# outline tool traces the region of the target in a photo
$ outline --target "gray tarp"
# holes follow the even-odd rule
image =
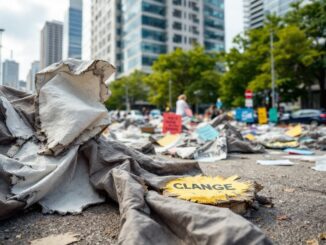
[[[113,200],[119,203],[121,218],[121,229],[118,243],[125,244],[267,244],[271,243],[261,231],[248,221],[227,209],[193,203],[161,195],[161,190],[167,181],[185,175],[193,175],[202,173],[198,163],[191,161],[177,161],[156,160],[119,142],[97,136],[109,123],[105,108],[102,104],[107,93],[104,82],[114,70],[112,66],[103,61],[85,62],[69,60],[54,65],[38,73],[36,83],[37,93],[35,97],[30,95],[22,96],[21,92],[6,88],[1,88],[1,129],[2,143],[0,158],[0,219],[6,218],[35,203],[41,204],[44,212],[74,213],[79,212],[88,205],[101,202],[105,199],[98,193],[105,193]],[[16,123],[22,124],[17,133],[13,133],[11,126],[7,124],[10,117],[17,116],[21,117]],[[12,157],[6,152],[12,145],[17,145]],[[8,145],[13,139],[17,142]]]

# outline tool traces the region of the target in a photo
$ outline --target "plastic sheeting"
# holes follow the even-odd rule
[[[24,134],[28,132],[28,128],[32,129],[33,136],[19,143],[13,158],[7,155],[5,150],[1,148],[0,161],[0,219],[6,218],[37,202],[41,204],[44,212],[74,213],[79,212],[88,205],[105,200],[99,194],[99,190],[118,203],[121,216],[121,231],[118,239],[120,244],[272,244],[264,234],[250,222],[226,209],[193,203],[161,195],[162,189],[168,181],[182,176],[203,174],[198,164],[193,161],[176,161],[156,160],[140,152],[117,141],[97,136],[109,123],[104,106],[101,104],[108,92],[104,82],[113,71],[113,67],[104,61],[84,62],[71,59],[46,68],[37,75],[36,83],[37,93],[36,97],[26,95],[26,99],[19,91],[1,88],[4,96],[12,104],[25,126]],[[8,114],[13,113],[1,104],[1,122],[4,129],[8,128],[6,121]],[[9,130],[0,132],[16,141],[21,140]]]

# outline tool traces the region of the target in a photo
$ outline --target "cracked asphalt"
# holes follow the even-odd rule
[[[256,181],[265,187],[259,194],[273,199],[274,207],[268,207],[260,206],[258,210],[252,209],[245,217],[262,229],[265,234],[276,244],[306,244],[306,240],[318,239],[319,233],[326,233],[326,172],[318,172],[310,168],[315,164],[294,160],[290,160],[299,164],[292,166],[260,166],[255,161],[259,159],[282,159],[281,155],[269,154],[231,154],[228,159],[211,164],[201,164],[203,171],[208,175],[220,175],[225,177],[238,174],[242,179]],[[49,215],[42,215],[40,207],[35,206],[9,219],[0,222],[0,244],[28,244],[32,240],[48,236],[48,235],[72,232],[79,234],[80,241],[75,244],[116,244],[119,231],[119,212],[116,204],[108,200],[107,203],[90,207],[80,214],[62,216],[57,214]],[[319,244],[326,244],[326,241],[319,241]]]

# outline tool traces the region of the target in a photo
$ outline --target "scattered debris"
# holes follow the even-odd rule
[[[317,239],[310,239],[312,240],[307,240],[306,243],[306,245],[319,245],[319,243]]]
[[[326,171],[326,159],[319,159],[321,160],[317,160],[314,167],[311,168],[317,171]]]
[[[76,234],[71,232],[67,232],[67,233],[55,235],[51,235],[46,237],[34,240],[33,240],[29,243],[32,245],[66,245],[74,243],[80,241],[79,234]]]
[[[294,163],[289,160],[285,159],[286,160],[257,160],[257,163],[261,165],[274,166],[291,166],[296,164]]]
[[[285,221],[291,219],[286,215],[280,215],[275,218],[279,221]]]

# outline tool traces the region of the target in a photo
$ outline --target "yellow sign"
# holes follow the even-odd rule
[[[293,127],[287,131],[286,132],[285,134],[292,137],[297,137],[301,135],[302,133],[302,129],[301,125],[296,125],[298,126]]]
[[[251,141],[253,141],[257,138],[252,134],[247,134],[243,137]]]
[[[264,145],[269,148],[279,149],[290,148],[295,148],[299,146],[299,143],[296,141],[291,141],[289,142],[281,142],[265,143]]]
[[[232,176],[228,178],[224,178],[219,176],[213,177],[198,175],[199,176],[194,176],[175,179],[167,183],[164,189],[164,194],[170,196],[176,197],[180,199],[187,200],[194,202],[206,204],[220,204],[227,203],[233,201],[248,201],[248,199],[253,198],[253,194],[255,189],[253,184],[249,182],[240,182],[235,180],[238,179],[238,176]]]
[[[164,137],[157,141],[157,142],[160,146],[165,147],[170,145],[174,143],[180,139],[180,135],[178,134],[168,134],[164,136]]]
[[[265,107],[261,107],[257,109],[258,116],[258,120],[259,124],[266,124],[268,121],[267,115],[267,111]]]

